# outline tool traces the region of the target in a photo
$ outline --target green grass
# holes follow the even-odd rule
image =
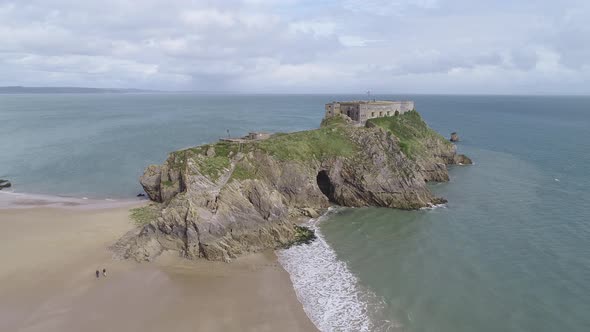
[[[428,149],[424,144],[425,139],[433,138],[445,142],[442,144],[452,144],[443,137],[427,126],[417,111],[410,111],[401,115],[390,117],[377,118],[368,120],[371,123],[388,130],[394,134],[399,139],[402,152],[412,159],[418,156],[428,154]]]
[[[218,143],[211,145],[213,146],[215,150],[216,156],[227,157],[229,157],[231,151],[234,154],[238,153],[239,148],[239,143],[227,142],[218,142]]]
[[[172,167],[185,167],[188,159],[193,159],[201,174],[216,182],[219,177],[231,164],[231,157],[240,152],[246,154],[252,151],[259,150],[281,161],[291,161],[308,162],[312,160],[322,161],[332,157],[343,157],[354,158],[363,147],[358,146],[349,136],[352,128],[347,125],[346,120],[340,117],[334,117],[323,121],[322,126],[318,129],[285,134],[281,133],[272,135],[269,139],[245,143],[221,142],[201,146],[174,152],[169,159]],[[400,147],[404,154],[411,158],[428,155],[427,139],[431,138],[440,139],[446,144],[450,143],[427,126],[417,111],[412,111],[396,116],[372,119],[368,121],[393,133],[400,140]],[[246,164],[238,163],[232,175],[232,179],[242,180],[256,177],[255,170]],[[215,157],[206,157],[207,152],[212,146],[215,150]]]
[[[324,118],[321,123],[321,127],[339,127],[347,125],[347,122],[344,117],[340,116],[335,116],[328,118]]]
[[[295,226],[295,231],[296,231],[294,244],[296,245],[301,244],[310,244],[314,239],[315,241],[316,237],[315,232],[311,229],[307,227],[303,226]]]
[[[236,154],[239,149],[239,144],[228,142],[218,142],[218,143],[202,145],[200,146],[172,152],[168,160],[169,166],[176,169],[183,170],[187,163],[188,158],[189,159],[193,160],[201,173],[213,181],[217,181],[221,173],[226,169],[230,167],[230,153]],[[211,157],[207,157],[207,152],[211,146],[215,151],[215,156]]]
[[[183,170],[187,163],[187,159],[198,153],[196,148],[192,148],[190,149],[180,150],[172,152],[169,156],[167,160],[168,166],[179,171]]]
[[[255,171],[249,167],[248,167],[242,163],[238,163],[234,169],[231,179],[234,180],[240,180],[240,181],[248,179],[255,179],[256,177]]]
[[[308,227],[295,225],[295,234],[294,239],[290,242],[283,246],[283,248],[288,248],[294,246],[294,245],[309,244],[315,240],[317,238],[314,231]]]
[[[137,208],[130,209],[130,217],[136,225],[141,226],[149,223],[155,220],[159,215],[159,210],[155,204],[150,204],[145,206]]]
[[[341,118],[334,118],[324,121],[320,129],[290,133],[278,133],[265,140],[244,143],[224,142],[203,145],[173,152],[169,155],[168,164],[171,168],[184,171],[188,160],[192,160],[202,174],[213,181],[217,181],[219,177],[231,164],[231,158],[239,152],[246,154],[253,151],[260,150],[280,160],[308,161],[314,159],[322,159],[335,156],[353,156],[359,148],[346,137],[346,121]],[[231,178],[241,180],[255,177],[254,171],[242,165],[238,165]],[[215,156],[207,158],[207,152],[212,146],[215,151]]]
[[[221,156],[217,156],[211,157],[207,157],[201,160],[195,160],[201,173],[206,176],[213,181],[217,181],[224,170],[230,168],[230,161],[228,157]]]
[[[345,129],[334,126],[329,126],[314,130],[297,132],[286,135],[274,136],[267,140],[258,142],[257,147],[276,158],[282,160],[308,161],[312,159],[323,159],[336,156],[352,156],[358,151],[358,147],[345,135]]]

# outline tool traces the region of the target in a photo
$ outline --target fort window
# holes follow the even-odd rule
[[[371,117],[374,117],[375,116],[375,112],[371,112]]]
[[[399,115],[399,111],[396,110],[394,114],[395,116]]]
[[[380,118],[382,115],[383,117],[383,112],[382,111],[380,112],[379,113]]]

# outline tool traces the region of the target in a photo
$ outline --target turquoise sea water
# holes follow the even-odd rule
[[[590,331],[590,113],[590,97],[424,96],[377,96],[376,97],[413,99],[429,125],[446,136],[452,131],[458,131],[462,139],[458,148],[476,161],[474,166],[451,168],[451,182],[432,186],[433,192],[450,200],[446,207],[417,211],[401,211],[374,208],[336,209],[314,225],[319,228],[322,241],[279,254],[281,261],[290,272],[299,296],[317,325],[326,330],[461,331]],[[323,104],[333,100],[359,98],[363,96],[302,95],[298,96],[262,95],[111,94],[81,95],[0,95],[0,177],[12,180],[15,191],[61,195],[122,198],[133,197],[140,189],[136,179],[148,163],[161,163],[172,150],[211,141],[230,133],[235,137],[251,130],[292,131],[317,127],[323,115]]]

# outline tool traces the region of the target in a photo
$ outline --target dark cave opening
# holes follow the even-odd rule
[[[329,177],[327,171],[323,170],[318,173],[316,180],[317,178],[317,183],[319,188],[324,195],[328,198],[330,202],[334,202],[335,203],[334,195],[335,189]]]

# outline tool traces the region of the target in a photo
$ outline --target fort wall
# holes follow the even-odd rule
[[[334,102],[325,105],[325,117],[330,117],[342,114],[347,116],[358,123],[364,124],[368,119],[382,117],[399,115],[415,109],[414,101],[353,101],[349,102]]]

